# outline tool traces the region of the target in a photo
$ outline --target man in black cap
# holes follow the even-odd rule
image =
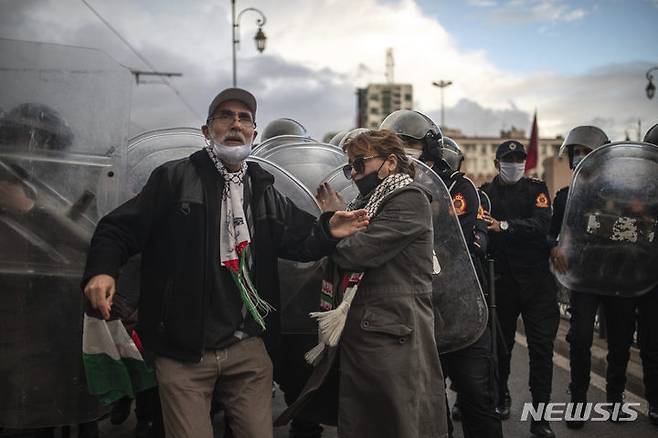
[[[547,238],[551,217],[551,205],[546,185],[540,180],[524,177],[526,154],[524,145],[512,139],[499,144],[494,162],[499,174],[481,188],[491,199],[491,213],[485,215],[490,235],[490,252],[495,261],[498,317],[504,342],[498,344],[499,397],[497,410],[502,419],[509,418],[511,401],[507,383],[510,372],[510,362],[518,317],[522,315],[528,345],[530,364],[529,381],[533,404],[549,402],[551,393],[553,343],[559,323],[559,310],[557,302],[555,283],[549,269],[549,247]],[[530,430],[534,435],[542,437],[553,437],[554,433],[546,421],[532,421]]]
[[[215,385],[234,438],[272,437],[272,362],[265,348],[267,342],[270,354],[276,355],[279,330],[279,314],[273,311],[280,308],[277,271],[278,257],[302,261],[316,260],[332,252],[338,240],[367,226],[366,211],[325,213],[318,219],[301,210],[274,188],[274,178],[255,163],[245,163],[255,136],[256,100],[252,94],[237,87],[221,91],[210,104],[206,123],[202,129],[208,145],[187,158],[166,163],[155,169],[139,194],[104,217],[99,223],[92,239],[82,284],[90,303],[108,319],[119,268],[134,254],[142,253],[138,332],[146,351],[154,356],[166,435],[179,438],[211,438],[213,434],[210,419],[211,400]]]

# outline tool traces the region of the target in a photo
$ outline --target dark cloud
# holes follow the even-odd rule
[[[529,126],[531,122],[531,114],[513,107],[509,109],[493,109],[483,107],[476,102],[466,99],[461,99],[456,105],[445,109],[445,117],[446,125],[450,128],[460,129],[464,134],[476,136],[499,135],[501,129],[508,129],[512,126],[528,131]],[[438,123],[440,122],[440,110],[428,111],[429,116]]]

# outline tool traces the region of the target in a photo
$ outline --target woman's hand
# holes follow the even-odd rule
[[[345,210],[346,206],[346,203],[340,193],[336,191],[327,183],[322,183],[317,188],[315,197],[323,212],[330,211],[336,211]]]
[[[329,229],[333,238],[340,239],[347,237],[359,231],[366,229],[369,223],[369,219],[366,210],[362,209],[361,210],[347,211],[336,211],[329,221]]]

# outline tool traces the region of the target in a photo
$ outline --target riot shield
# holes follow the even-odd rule
[[[319,296],[326,260],[304,263],[281,259],[279,259],[279,274],[281,297],[281,309],[277,309],[280,313],[282,334],[304,334],[317,335],[317,324],[308,316],[311,311],[319,311]],[[306,186],[284,169],[276,164],[258,157],[249,157],[248,161],[256,162],[266,171],[274,175],[275,185],[278,191],[287,197],[299,208],[317,217],[320,215],[320,209],[313,195]]]
[[[132,77],[129,71],[99,51],[65,46],[0,39],[0,57],[3,61],[0,77],[3,89],[0,105],[5,111],[0,120],[0,281],[2,288],[0,304],[0,427],[19,429],[74,424],[96,420],[103,412],[94,398],[88,394],[82,362],[82,321],[83,299],[79,284],[85,261],[88,244],[99,215],[97,186],[104,186],[107,199],[117,199],[116,164],[110,156],[125,141],[130,112],[129,107]]]
[[[142,133],[130,139],[126,148],[120,155],[124,165],[117,169],[117,177],[120,182],[118,199],[105,195],[106,186],[99,186],[99,210],[101,215],[105,215],[121,203],[131,198],[141,191],[152,171],[159,166],[169,161],[181,159],[189,156],[207,145],[200,129],[180,127],[154,130]]]
[[[563,223],[559,237],[559,249],[566,257],[568,268],[566,273],[556,273],[557,280],[568,289],[588,293],[629,297],[640,295],[649,291],[658,284],[658,253],[656,239],[658,216],[658,146],[646,143],[618,142],[602,146],[588,154],[576,168],[570,187]]]
[[[463,236],[450,194],[442,180],[428,166],[413,158],[417,171],[415,180],[432,193],[431,203],[434,231],[434,249],[440,268],[433,278],[433,301],[435,312],[435,332],[440,353],[445,353],[461,349],[475,342],[486,328],[488,317],[487,305]],[[346,179],[340,168],[333,171],[325,180],[347,200],[355,197],[359,193],[351,181]]]
[[[260,148],[269,146],[270,147],[278,146],[286,144],[301,143],[315,143],[316,141],[311,138],[302,136],[292,135],[281,135],[272,137],[258,144],[254,145],[252,152],[254,155]]]
[[[334,169],[347,163],[347,157],[341,150],[332,145],[314,142],[316,143],[296,143],[274,146],[268,145],[259,149],[253,155],[277,164],[301,181],[309,190],[315,191],[319,184],[323,181],[323,177],[329,173]]]

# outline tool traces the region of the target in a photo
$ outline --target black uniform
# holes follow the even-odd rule
[[[529,382],[533,403],[549,402],[551,392],[553,343],[559,323],[559,311],[557,303],[555,282],[548,267],[549,247],[547,239],[551,217],[550,201],[546,185],[541,181],[525,177],[511,185],[502,184],[498,175],[491,183],[486,184],[481,188],[489,195],[492,205],[491,216],[500,221],[508,221],[509,230],[490,233],[489,250],[495,261],[496,274],[497,307],[504,344],[498,344],[499,390],[499,404],[504,399],[510,370],[510,361],[519,313],[523,318],[528,344],[530,363]]]
[[[585,401],[590,382],[591,360],[591,349],[593,338],[595,317],[600,304],[604,312],[608,347],[606,381],[607,401],[616,402],[621,401],[626,382],[626,370],[635,329],[635,299],[592,294],[575,291],[570,291],[570,327],[566,338],[570,345],[570,364],[571,382],[569,388],[573,401]],[[568,187],[563,187],[556,195],[550,229],[550,236],[554,242],[558,237],[562,224],[568,196]]]
[[[462,413],[462,425],[464,437],[502,437],[502,431],[500,419],[495,413],[495,401],[494,359],[491,349],[490,329],[487,327],[480,339],[473,344],[460,350],[440,355],[442,367],[446,376],[450,378],[458,394],[459,405]],[[476,188],[471,181],[459,172],[440,174],[448,188],[469,250],[473,253],[474,243],[474,233],[480,204]],[[451,434],[452,425],[449,421]]]

